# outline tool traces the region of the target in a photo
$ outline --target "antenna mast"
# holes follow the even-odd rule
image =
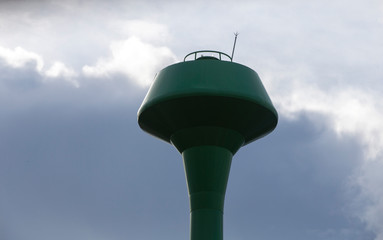
[[[236,44],[237,36],[240,34],[237,32],[234,33],[235,37],[233,47],[231,59],[232,62],[234,54]]]

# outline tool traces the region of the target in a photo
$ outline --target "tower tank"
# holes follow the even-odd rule
[[[239,148],[268,134],[277,126],[278,115],[257,73],[249,67],[233,62],[231,57],[224,53],[216,51],[197,51],[187,55],[183,61],[166,67],[158,73],[141,106],[138,111],[138,124],[146,132],[175,146],[182,156],[184,164],[190,203],[190,240],[223,240],[223,214],[226,189],[232,158]],[[218,57],[200,55],[205,53],[214,54]]]

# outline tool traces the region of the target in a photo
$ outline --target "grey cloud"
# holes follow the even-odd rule
[[[27,63],[23,68],[15,70],[14,68],[10,67],[2,61],[0,57],[0,69],[1,75],[0,86],[2,85],[8,89],[12,91],[19,92],[31,90],[41,85],[41,80],[40,82],[41,77],[36,70],[36,63],[32,62]]]
[[[188,203],[185,180],[180,155],[169,145],[142,133],[137,126],[135,116],[136,106],[119,105],[106,108],[77,111],[65,117],[59,108],[36,109],[34,116],[21,115],[0,134],[7,139],[1,150],[7,157],[2,163],[3,198],[7,203],[3,206],[5,214],[13,216],[13,229],[23,229],[22,221],[40,228],[49,224],[51,217],[56,224],[62,224],[68,237],[76,240],[79,236],[68,222],[75,221],[84,224],[101,235],[115,235],[115,239],[135,237],[147,238],[172,235],[174,239],[183,237],[188,230]],[[343,205],[348,203],[342,196],[342,182],[350,173],[360,153],[350,152],[340,155],[339,148],[354,149],[355,143],[336,142],[336,136],[326,133],[317,141],[318,131],[311,131],[307,120],[284,124],[282,120],[279,130],[274,136],[241,150],[235,158],[228,188],[225,219],[228,235],[236,230],[239,237],[249,235],[272,239],[288,234],[299,239],[307,238],[317,239],[330,229],[358,229],[363,236],[372,236],[355,220],[351,221],[342,211]],[[38,238],[40,233],[29,232],[24,234]],[[343,239],[358,239],[356,234]],[[54,233],[42,232],[52,238]],[[296,136],[287,140],[282,136]]]
[[[38,239],[152,239],[160,237],[168,239],[188,238],[188,200],[181,158],[174,148],[141,132],[136,123],[136,111],[145,93],[129,83],[124,76],[115,75],[111,80],[77,77],[82,86],[78,89],[59,81],[42,83],[42,78],[29,64],[22,69],[13,69],[1,64],[0,95],[0,151],[2,155],[0,162],[0,213],[8,219],[0,223],[1,238],[9,240]],[[108,2],[88,8],[75,1],[62,4],[60,10],[56,1],[31,3],[2,8],[2,44],[10,48],[15,44],[40,54],[48,61],[60,60],[73,66],[78,72],[84,64],[93,65],[98,57],[108,55],[109,41],[126,37],[109,28],[106,19],[148,19],[167,25],[171,36],[168,43],[180,59],[185,53],[202,48],[212,48],[229,52],[232,45],[232,31],[239,30],[241,34],[237,45],[236,60],[257,69],[265,82],[277,85],[272,92],[272,99],[289,92],[289,86],[302,68],[306,75],[300,80],[325,92],[330,89],[352,87],[373,88],[379,93],[381,71],[377,68],[382,50],[376,39],[380,39],[377,8],[362,1],[348,3],[337,1],[330,4],[296,1],[288,4],[280,2],[258,4],[217,4],[213,3],[186,5],[182,3],[153,4],[132,2],[114,7]],[[292,121],[283,116],[275,133],[241,150],[235,157],[229,182],[225,218],[225,237],[233,239],[258,237],[264,239],[288,238],[297,239],[374,239],[374,233],[365,229],[366,225],[354,217],[357,212],[352,199],[358,197],[361,186],[354,192],[348,192],[347,182],[363,163],[363,148],[355,135],[336,136],[327,115],[299,110]],[[362,217],[372,196],[368,193],[357,208],[363,212],[356,215]],[[365,218],[372,230],[376,232],[378,220]],[[13,21],[12,14],[17,17],[27,13],[22,21]],[[268,73],[276,73],[277,78],[268,78]],[[371,166],[366,167],[366,176],[372,176],[369,172]],[[378,178],[370,177],[369,184]],[[353,16],[359,10],[364,13]]]
[[[362,162],[363,156],[357,141],[351,138],[341,140],[333,133],[322,127],[318,128],[317,125],[303,116],[296,121],[290,122],[282,118],[276,132],[269,137],[241,150],[233,163],[229,184],[225,215],[233,229],[247,231],[245,235],[251,234],[263,239],[276,239],[287,235],[292,236],[296,239],[322,239],[328,232],[327,239],[358,239],[362,235],[364,239],[374,239],[374,234],[364,230],[364,224],[349,213],[347,207],[350,203],[345,187],[347,180]],[[345,234],[341,231],[355,232],[353,235]],[[242,217],[247,214],[247,218]]]
[[[181,157],[177,151],[170,145],[148,136],[139,129],[136,122],[136,113],[145,91],[129,97],[116,93],[116,88],[108,86],[102,82],[89,80],[79,89],[67,86],[43,85],[37,89],[42,97],[37,99],[32,95],[23,95],[24,101],[36,102],[25,109],[2,107],[2,113],[8,116],[1,119],[0,136],[0,151],[3,157],[0,162],[1,198],[0,212],[10,220],[5,223],[7,240],[31,239],[80,239],[91,236],[97,239],[123,239],[130,238],[151,239],[160,237],[170,239],[188,238],[188,203],[186,186]],[[322,123],[322,116],[318,115],[316,123],[303,114],[295,121],[287,121],[282,117],[277,131],[268,137],[240,150],[233,161],[226,202],[225,227],[226,235],[241,238],[248,236],[271,239],[289,236],[298,239],[320,239],[324,237],[342,239],[373,239],[373,234],[365,230],[363,224],[343,212],[343,206],[348,203],[343,194],[343,183],[361,161],[361,153],[357,143],[351,138],[341,140]]]

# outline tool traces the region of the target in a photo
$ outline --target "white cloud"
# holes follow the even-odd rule
[[[135,36],[146,42],[163,43],[167,41],[171,38],[167,25],[162,24],[148,21],[140,20],[133,20],[121,21],[123,20],[117,21],[111,21],[111,28],[120,33],[128,37]]]
[[[73,79],[79,75],[72,69],[67,67],[64,63],[57,61],[48,69],[44,73],[47,77],[51,79],[54,78],[62,78],[68,81],[78,88],[79,86],[79,84],[77,80],[75,79]]]
[[[27,51],[20,47],[17,47],[13,50],[6,48],[0,46],[0,58],[1,58],[9,65],[14,68],[21,68],[25,66],[27,64],[33,62],[36,64],[36,69],[39,73],[41,71],[44,65],[44,64],[43,60],[41,56],[33,52]]]
[[[22,68],[26,67],[29,63],[35,64],[35,69],[37,73],[41,75],[41,80],[52,80],[59,79],[67,81],[71,83],[74,87],[79,87],[79,84],[76,78],[78,75],[73,69],[69,68],[63,63],[59,61],[54,62],[52,66],[48,69],[44,71],[44,62],[43,57],[36,53],[26,50],[21,47],[17,47],[13,50],[0,46],[0,58],[4,60],[7,65],[13,68]]]
[[[382,107],[383,97],[377,92],[371,90],[370,92],[350,86],[341,88],[322,89],[311,83],[309,84],[297,79],[289,81],[290,85],[283,85],[284,89],[279,90],[273,89],[274,101],[278,107],[279,112],[285,116],[293,119],[298,113],[303,112],[320,113],[328,118],[331,127],[340,137],[344,134],[347,135],[351,134],[359,138],[365,148],[366,159],[371,160],[376,160],[383,156],[383,114]],[[270,75],[265,76],[270,77]]]
[[[158,71],[165,66],[175,62],[176,58],[169,48],[165,47],[158,47],[142,41],[137,37],[131,37],[126,40],[113,42],[110,46],[111,56],[108,58],[100,58],[94,66],[85,65],[82,70],[86,76],[101,78],[107,78],[117,74],[122,74],[130,78],[137,84],[144,87],[149,86]]]
[[[280,114],[293,120],[301,115],[299,114],[305,111],[314,123],[323,124],[323,118],[317,119],[318,114],[325,117],[327,125],[342,138],[342,136],[352,136],[359,141],[364,150],[364,160],[360,168],[356,168],[353,176],[350,176],[350,183],[352,188],[357,188],[358,192],[349,202],[353,212],[366,223],[368,229],[373,231],[377,236],[374,240],[383,240],[383,232],[381,226],[383,226],[383,193],[381,185],[383,181],[383,174],[380,173],[383,168],[383,97],[378,87],[374,89],[367,90],[358,86],[354,86],[351,84],[347,86],[320,86],[307,80],[315,78],[314,73],[307,68],[296,66],[293,71],[274,71],[266,72],[262,79],[268,86],[267,88]],[[292,79],[287,80],[287,76]]]
[[[46,71],[45,70],[45,75],[52,78],[63,77],[69,78],[77,76],[76,72],[74,70],[67,67],[66,67],[64,63],[57,61]]]

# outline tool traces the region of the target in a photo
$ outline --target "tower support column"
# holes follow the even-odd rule
[[[186,176],[188,187],[190,201],[191,233],[191,240],[223,240],[223,214],[225,194],[233,155],[231,151],[223,147],[205,145],[203,146],[198,146],[187,149],[182,153],[183,157]]]

